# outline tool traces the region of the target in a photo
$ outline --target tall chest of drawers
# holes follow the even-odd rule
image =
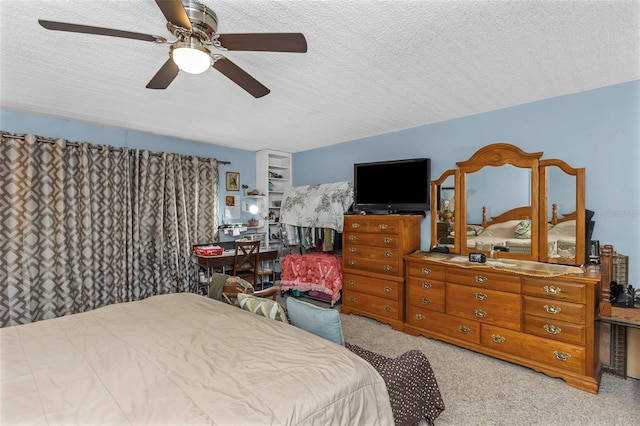
[[[342,256],[343,290],[341,312],[362,315],[389,324],[395,329],[403,330],[405,296],[403,256],[420,248],[420,234],[422,215],[355,215],[345,217],[343,236],[343,252]]]
[[[595,327],[600,291],[600,274],[570,274],[554,276],[537,276],[517,270],[496,270],[483,266],[474,266],[468,263],[459,266],[450,262],[432,261],[429,257],[441,259],[447,256],[426,254],[420,258],[406,255],[406,315],[404,331],[409,334],[434,338],[524,366],[564,380],[571,386],[594,393],[598,392],[601,370],[598,354],[598,334]],[[563,268],[556,265],[548,268]]]

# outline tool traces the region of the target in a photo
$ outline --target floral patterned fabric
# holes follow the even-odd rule
[[[308,291],[315,290],[330,295],[332,306],[339,299],[342,286],[341,261],[341,256],[327,253],[307,253],[303,255],[297,254],[289,254],[283,257],[280,261],[282,266],[281,279],[281,290],[295,289],[301,291]]]
[[[338,232],[342,232],[344,223],[343,216],[353,202],[353,186],[351,182],[344,181],[333,183],[321,184],[293,187],[286,189],[283,198],[280,221],[285,224],[304,227],[327,228],[334,229]]]

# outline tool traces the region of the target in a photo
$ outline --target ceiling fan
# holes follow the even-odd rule
[[[167,20],[167,29],[175,38],[174,42],[160,36],[91,26],[44,20],[37,20],[46,29],[52,30],[109,36],[153,42],[162,44],[171,43],[169,58],[145,87],[152,89],[166,89],[176,77],[180,70],[194,74],[199,74],[213,67],[253,96],[259,98],[268,94],[270,90],[222,54],[212,52],[212,48],[222,51],[262,51],[303,53],[307,51],[307,44],[304,35],[300,33],[263,33],[217,34],[217,15],[210,9],[201,3],[191,0],[155,0],[161,11]]]

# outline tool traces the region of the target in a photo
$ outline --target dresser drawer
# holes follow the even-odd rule
[[[344,233],[355,231],[359,233],[374,233],[397,234],[400,232],[400,222],[397,220],[392,220],[385,218],[345,217]]]
[[[468,286],[446,283],[446,312],[449,314],[476,320],[482,322],[516,330],[521,330],[521,295],[491,290],[474,288]]]
[[[410,276],[426,278],[432,280],[445,281],[446,277],[446,266],[438,265],[430,263],[426,263],[408,262],[407,267],[408,273]]]
[[[365,293],[385,298],[391,300],[399,301],[399,286],[403,284],[400,282],[389,280],[384,280],[346,272],[343,275],[343,288],[349,291]]]
[[[520,278],[517,276],[487,272],[476,269],[472,269],[454,268],[452,267],[447,269],[447,282],[451,282],[459,284],[463,284],[485,289],[489,289],[509,292],[514,293],[520,293],[521,287]]]
[[[440,281],[426,280],[413,277],[409,277],[407,289],[408,297],[408,303],[418,307],[426,309],[445,313],[445,283]]]
[[[359,245],[349,245],[344,251],[343,255],[348,255],[349,257],[354,258],[373,260],[383,262],[398,262],[402,261],[402,255],[398,249],[369,246]]]
[[[585,326],[571,323],[547,319],[529,315],[525,315],[523,331],[527,333],[534,334],[543,337],[583,346],[585,345]]]
[[[523,293],[527,295],[542,297],[552,300],[559,300],[585,304],[586,302],[586,284],[567,282],[556,280],[547,280],[543,279],[523,278]]]
[[[386,259],[381,261],[359,258],[353,256],[348,253],[343,253],[343,269],[355,269],[366,272],[372,272],[392,276],[402,276],[403,268],[402,259],[400,258],[393,259],[393,258]]]
[[[344,291],[343,304],[347,306],[379,316],[397,320],[403,320],[400,301],[395,300],[390,300],[385,298],[358,292],[351,291],[347,289],[343,289]]]
[[[585,320],[585,305],[567,302],[529,296],[524,296],[524,310],[525,314],[533,315],[550,319],[580,324],[584,324]]]
[[[581,374],[585,374],[585,348],[544,338],[483,324],[481,327],[481,344],[492,349],[497,350],[547,365],[559,368]]]
[[[478,322],[452,316],[441,313],[423,310],[414,306],[407,306],[407,312],[406,321],[409,325],[433,332],[469,342],[479,344],[480,340],[480,325]]]
[[[344,234],[344,242],[347,247],[354,245],[368,246],[385,248],[398,249],[400,246],[400,238],[398,235],[388,234],[379,234],[348,232]]]

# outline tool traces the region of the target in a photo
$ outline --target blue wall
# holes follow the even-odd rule
[[[560,158],[573,167],[586,167],[586,207],[595,212],[596,223],[593,238],[603,244],[612,244],[617,252],[629,256],[630,284],[640,287],[640,98],[640,80],[603,88],[554,98],[392,133],[365,138],[333,146],[293,154],[293,185],[303,185],[353,179],[353,163],[417,157],[431,157],[432,179],[439,177],[443,171],[456,167],[455,162],[466,160],[480,147],[497,142],[507,142],[529,152],[544,152],[543,158]],[[430,243],[430,226],[428,214],[422,225],[422,247],[427,248]]]
[[[158,152],[166,152],[205,157],[214,157],[221,161],[230,161],[231,164],[219,166],[220,184],[220,207],[224,206],[225,195],[239,195],[245,192],[225,192],[225,172],[230,171],[240,173],[241,185],[246,184],[251,188],[255,188],[256,176],[256,156],[253,151],[241,150],[149,133],[114,127],[105,126],[75,121],[59,119],[37,114],[16,112],[10,110],[0,109],[0,130],[15,133],[31,133],[39,136],[64,138],[70,141],[85,141],[93,144],[142,149]],[[221,208],[219,223],[223,223],[223,208]]]
[[[465,160],[482,146],[497,142],[510,143],[530,152],[544,151],[544,158],[562,158],[572,167],[586,167],[587,207],[595,212],[596,225],[593,238],[604,244],[612,244],[618,252],[629,256],[630,283],[639,288],[640,243],[640,84],[640,80],[589,91],[550,99],[397,132],[365,138],[328,147],[293,154],[293,184],[297,185],[352,180],[353,163],[426,156],[432,159],[432,178],[437,178],[444,171],[455,167],[455,162]],[[241,183],[253,188],[255,184],[255,153],[131,130],[90,124],[0,109],[0,130],[18,133],[32,133],[47,137],[61,137],[71,140],[201,156],[212,156],[233,164],[221,167],[221,188],[224,188],[224,171],[236,171],[241,173]],[[430,228],[428,215],[422,225],[422,248],[428,248],[430,239]],[[224,189],[221,193],[221,206],[226,194]]]

